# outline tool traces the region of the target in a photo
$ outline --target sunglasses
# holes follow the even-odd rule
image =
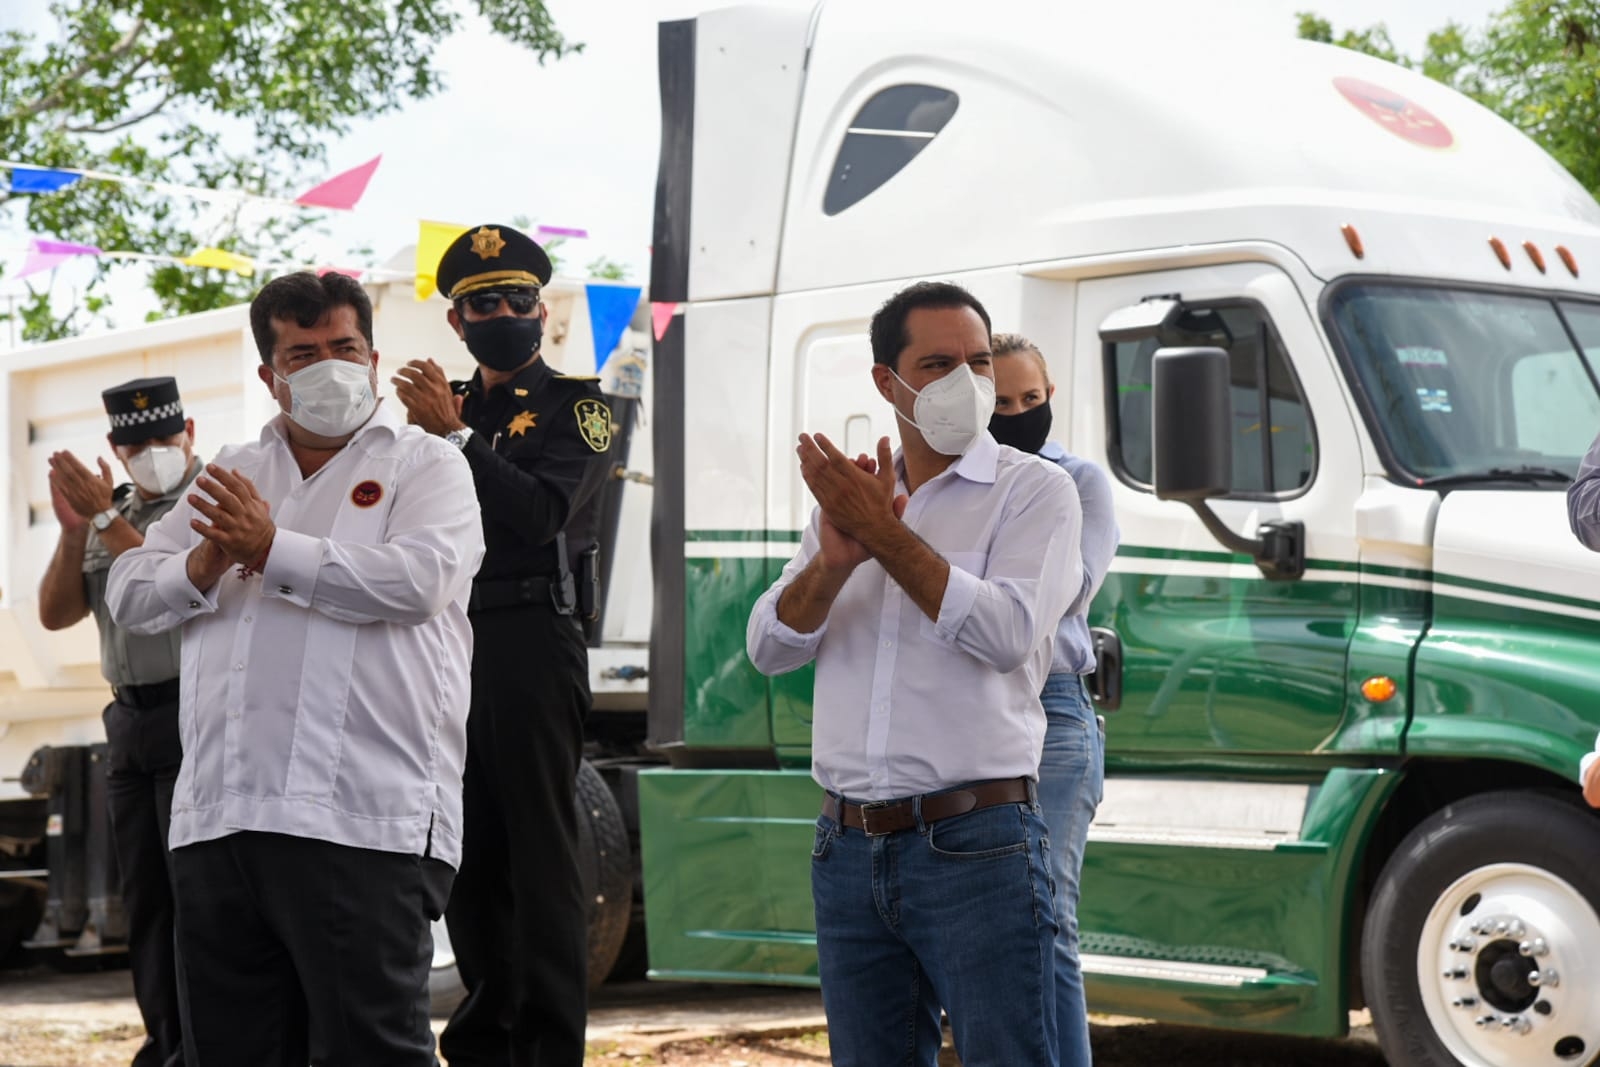
[[[534,311],[539,302],[538,290],[520,289],[512,290],[486,290],[472,293],[461,298],[463,303],[479,316],[487,316],[498,312],[502,299],[516,315],[526,315]]]

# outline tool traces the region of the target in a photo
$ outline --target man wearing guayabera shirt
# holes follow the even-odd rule
[[[1055,1064],[1052,946],[1057,928],[1036,780],[1046,724],[1039,695],[1051,662],[1051,637],[1082,583],[1079,503],[1072,480],[1034,457],[1001,448],[985,430],[994,406],[989,319],[980,302],[956,285],[920,282],[890,298],[870,324],[874,385],[898,415],[901,450],[892,455],[885,437],[876,457],[847,457],[822,435],[800,436],[801,473],[818,502],[798,553],[754,608],[747,632],[747,653],[762,673],[781,674],[815,660],[813,775],[827,792],[815,832],[812,874],[819,966],[833,1062],[842,1067],[933,1066],[940,1042],[940,1008],[949,1014],[958,1053],[967,1067],[1037,1067]]]
[[[251,325],[262,363],[258,374],[282,410],[252,443],[222,450],[181,503],[114,564],[107,596],[118,624],[143,633],[183,629],[180,717],[185,756],[173,799],[171,843],[191,1061],[206,1067],[279,1067],[286,1064],[435,1065],[426,991],[432,952],[430,921],[441,915],[460,853],[461,791],[472,640],[465,607],[484,548],[471,472],[457,449],[403,422],[403,412],[377,398],[370,299],[348,276],[302,272],[273,279],[251,302]]]

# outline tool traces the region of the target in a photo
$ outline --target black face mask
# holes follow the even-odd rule
[[[477,321],[461,320],[466,345],[469,351],[478,362],[491,369],[503,372],[515,370],[529,361],[538,349],[542,338],[542,320],[536,316],[528,318],[501,316]]]
[[[1046,442],[1052,425],[1052,410],[1049,401],[1020,413],[1008,415],[993,414],[989,423],[989,432],[999,443],[1027,452],[1037,454]]]

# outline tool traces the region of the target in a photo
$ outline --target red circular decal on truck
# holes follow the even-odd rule
[[[1412,143],[1431,148],[1445,148],[1453,145],[1454,137],[1445,123],[1420,105],[1393,91],[1357,78],[1342,76],[1334,79],[1333,84],[1348,101],[1384,128]]]
[[[356,485],[351,492],[351,500],[356,506],[364,508],[370,507],[378,503],[382,496],[383,490],[379,482],[367,480]]]

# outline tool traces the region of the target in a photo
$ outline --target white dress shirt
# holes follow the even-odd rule
[[[391,403],[382,404],[339,454],[308,479],[302,479],[280,414],[266,425],[257,442],[223,449],[213,462],[240,471],[270,504],[277,531],[263,574],[246,576],[235,566],[204,594],[187,578],[187,555],[202,540],[189,526],[197,513],[186,498],[149,530],[144,544],[117,557],[107,596],[117,623],[142,634],[183,627],[180,726],[184,755],[172,804],[170,846],[176,848],[246,830],[275,832],[459,863],[466,717],[469,705],[472,637],[465,606],[485,547],[470,468],[457,448],[399,421]]]
[[[1083,581],[1080,547],[1081,510],[1073,481],[1047,462],[997,443],[985,432],[965,455],[910,496],[903,521],[951,566],[937,620],[930,620],[875,559],[858,566],[840,591],[822,628],[802,635],[777,619],[777,600],[819,549],[819,518],[814,511],[798,554],[754,607],[747,631],[747,652],[757,669],[771,676],[817,661],[813,705],[813,776],[825,789],[857,801],[893,799],[987,779],[1037,777],[1046,722],[1039,696],[1052,662],[1052,637]],[[896,451],[897,492],[905,493],[903,457]]]
[[[1096,463],[1069,454],[1056,441],[1047,441],[1037,455],[1056,464],[1072,478],[1078,491],[1082,514],[1082,535],[1080,547],[1084,580],[1054,638],[1051,673],[1085,674],[1096,670],[1096,658],[1086,614],[1094,597],[1102,585],[1119,544],[1120,532],[1114,518],[1111,484],[1106,474]]]

